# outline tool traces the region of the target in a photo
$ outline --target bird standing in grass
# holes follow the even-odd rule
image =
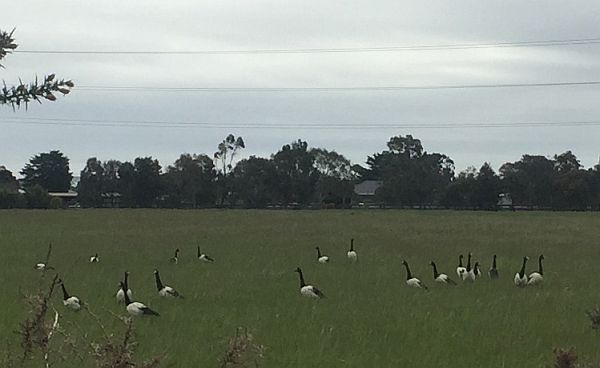
[[[305,282],[302,271],[300,267],[296,267],[298,268],[294,271],[299,274],[300,282],[300,292],[303,296],[314,299],[320,299],[325,298],[325,296],[319,289],[312,285],[307,285]]]
[[[73,310],[77,311],[81,309],[81,305],[82,303],[79,298],[76,297],[69,294],[66,289],[64,283],[60,278],[58,282],[61,286],[63,294],[63,305]]]
[[[406,282],[407,285],[411,287],[420,288],[427,290],[428,289],[426,285],[420,281],[421,280],[417,278],[412,276],[408,263],[404,260],[403,259],[402,264],[405,266],[407,275]]]
[[[178,255],[180,251],[178,247],[175,251],[175,252],[174,256],[169,259],[170,262],[174,264],[178,264]]]
[[[524,287],[528,284],[528,280],[526,273],[525,274],[526,264],[529,258],[526,255],[524,258],[523,256],[523,261],[522,266],[519,272],[515,274],[514,281],[515,285],[518,287]]]
[[[499,278],[499,273],[497,269],[497,261],[496,263],[497,256],[495,255],[493,255],[493,260],[492,265],[488,272],[490,279],[495,279]]]
[[[329,262],[329,257],[325,255],[322,255],[321,253],[320,246],[319,248],[318,246],[314,248],[317,250],[317,258],[319,263],[325,264]]]
[[[348,252],[347,253],[347,258],[353,263],[357,261],[357,254],[355,250],[354,249],[354,241],[353,237],[350,241],[350,248]]]
[[[472,254],[470,253],[469,252],[468,257],[467,265],[465,270],[466,271],[462,273],[462,280],[465,281],[471,282],[475,281],[476,278],[475,273],[471,266],[471,262]]]
[[[132,300],[132,293],[131,289],[129,289],[128,279],[129,275],[129,271],[125,271],[123,281],[119,283],[119,285],[123,285],[123,287],[120,286],[116,294],[116,298],[118,303],[124,303],[125,301],[125,295],[123,294],[127,293],[128,297]]]
[[[208,254],[201,253],[200,248],[200,246],[197,246],[197,257],[200,261],[205,262],[214,262],[214,259],[207,255]]]
[[[451,285],[457,285],[457,283],[448,277],[446,274],[442,273],[440,274],[437,269],[437,267],[434,261],[431,261],[430,265],[432,266],[433,270],[433,275],[434,281]]]
[[[133,302],[126,293],[124,294],[125,298],[126,310],[130,315],[137,316],[147,315],[154,316],[159,316],[159,313],[151,309],[144,304],[140,302]],[[126,289],[122,281],[121,283],[121,289]]]
[[[456,269],[457,277],[458,275],[459,279],[462,279],[463,276],[462,276],[465,271],[466,273],[466,269],[463,265],[463,254],[460,254],[459,257],[459,263]]]
[[[154,271],[155,280],[157,289],[160,296],[170,298],[182,298],[183,300],[183,296],[177,291],[173,288],[169,286],[163,284],[160,278],[159,272],[156,268]]]
[[[90,257],[89,262],[92,263],[97,263],[99,262],[99,258],[98,253],[95,253],[95,255]]]
[[[544,280],[543,275],[543,268],[542,261],[544,260],[544,256],[540,255],[538,259],[538,266],[539,268],[537,272],[534,272],[529,275],[527,284],[531,286],[539,285],[543,283]]]

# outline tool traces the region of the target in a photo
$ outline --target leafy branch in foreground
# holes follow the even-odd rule
[[[1,60],[8,54],[12,52],[12,50],[16,49],[18,46],[14,41],[13,37],[12,36],[14,32],[14,28],[10,33],[3,31],[0,30],[0,60]],[[3,67],[1,63],[0,67]]]
[[[6,105],[10,104],[13,109],[18,108],[23,104],[26,108],[30,102],[35,101],[41,103],[42,98],[52,101],[56,100],[55,93],[61,93],[64,95],[68,94],[75,85],[71,80],[55,79],[55,74],[50,74],[39,81],[37,77],[35,81],[30,83],[25,83],[19,79],[19,84],[15,86],[7,86],[4,80],[0,96],[0,105]],[[10,32],[0,30],[0,60],[10,53],[18,47],[13,37],[14,29]]]
[[[264,355],[265,347],[256,343],[252,334],[250,334],[246,328],[239,327],[236,331],[236,334],[230,339],[228,347],[224,355],[219,362],[219,368],[233,368],[258,367]]]

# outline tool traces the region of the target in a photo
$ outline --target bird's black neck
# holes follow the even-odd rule
[[[156,284],[157,288],[159,291],[163,289],[163,285],[162,283],[158,272],[155,272],[155,276]]]
[[[406,267],[407,276],[407,280],[411,279],[412,277],[410,269],[408,263],[404,263],[405,269]]]
[[[124,291],[126,292],[128,289],[128,274],[129,273],[125,272],[124,277]]]
[[[542,266],[543,257],[541,257],[538,259],[539,269],[539,274],[542,275],[543,275],[543,264]]]
[[[497,268],[496,259],[497,258],[495,254],[493,257],[493,260],[492,269],[496,269]]]
[[[354,239],[351,239],[350,246],[350,251],[354,251]]]
[[[431,264],[433,268],[433,272],[434,278],[437,278],[439,275],[435,262],[432,262]]]
[[[175,252],[174,258],[177,258],[178,257],[179,249],[176,249]]]
[[[300,288],[301,288],[305,286],[306,286],[302,271],[300,270],[296,271],[298,272],[300,281]]]
[[[458,267],[464,267],[463,264],[463,255],[460,255],[459,258],[459,263]]]
[[[525,258],[524,257],[523,262],[521,269],[519,273],[520,277],[523,278],[525,274],[525,270],[526,266],[527,258]]]
[[[319,247],[316,247],[318,254],[318,258],[322,257],[321,256],[321,252]]]
[[[201,255],[200,248],[201,247],[197,246],[197,257],[199,258]]]
[[[64,300],[67,300],[69,297],[69,295],[63,283],[61,283],[62,293],[63,291],[63,296]]]
[[[467,267],[466,265],[466,270],[469,271],[471,270],[471,257],[472,257],[470,253],[468,256]]]
[[[125,304],[128,305],[132,303],[131,299],[130,299],[128,294],[126,289],[125,291],[124,289],[124,296]],[[122,287],[126,287],[123,285],[122,283]]]

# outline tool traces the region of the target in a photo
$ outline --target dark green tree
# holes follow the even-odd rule
[[[170,206],[175,207],[188,207],[195,208],[201,206],[213,206],[215,203],[215,167],[212,159],[206,155],[198,155],[182,154],[175,162],[173,166],[169,166],[164,177],[166,184],[166,193],[169,198]]]
[[[46,209],[50,207],[51,198],[48,194],[48,191],[39,184],[36,184],[30,187],[26,193],[26,202],[28,208],[39,209]]]
[[[136,207],[136,170],[134,166],[131,162],[123,162],[118,168],[118,189],[117,191],[120,195],[120,207]]]
[[[552,205],[553,183],[555,175],[554,167],[555,162],[543,156],[533,155],[523,155],[520,161],[512,163],[505,163],[500,169],[503,191],[510,194],[514,204],[533,207],[550,208]]]
[[[460,172],[457,177],[450,182],[447,187],[442,202],[443,205],[448,208],[467,209],[472,209],[476,207],[475,193],[477,192],[477,170],[473,167],[469,167],[464,171]]]
[[[17,193],[19,187],[16,177],[14,177],[13,173],[4,166],[0,166],[0,191],[8,193]]]
[[[479,209],[488,210],[493,210],[497,209],[498,200],[501,192],[500,179],[488,163],[486,161],[480,169],[476,178],[476,186],[474,194],[474,200],[475,204]]]
[[[144,208],[148,208],[156,206],[158,198],[161,192],[161,182],[160,173],[161,167],[158,161],[149,157],[137,157],[134,162],[134,167],[135,171],[134,178],[134,189],[133,193],[136,207]]]
[[[217,167],[217,179],[216,179],[218,191],[219,202],[220,206],[223,206],[232,190],[232,181],[230,178],[230,174],[233,168],[234,159],[241,149],[245,149],[245,143],[242,137],[236,137],[232,134],[229,134],[218,146],[216,151],[213,156]]]
[[[314,156],[309,152],[307,142],[300,140],[285,145],[276,153],[272,157],[275,168],[277,182],[276,180],[275,192],[279,201],[285,205],[292,203],[297,203],[301,205],[307,205],[315,198],[315,186],[319,179],[319,173],[314,164]]]
[[[339,153],[320,148],[314,148],[309,151],[314,157],[314,165],[319,174],[319,179],[316,187],[320,203],[332,203],[338,206],[348,206],[352,197],[354,186],[354,181],[357,176],[352,169],[352,165],[349,160]]]
[[[103,185],[104,169],[101,161],[94,157],[88,159],[85,167],[80,174],[80,179],[78,187],[78,200],[82,207],[102,207],[103,203]]]
[[[66,192],[71,188],[72,175],[69,169],[69,159],[56,149],[47,153],[42,153],[33,157],[20,173],[24,176],[23,181],[26,189],[39,185],[49,192]]]
[[[265,208],[269,203],[274,201],[273,196],[277,182],[277,175],[273,161],[268,159],[251,156],[249,158],[239,161],[233,170],[234,186],[237,197],[243,201],[245,207],[250,208]]]

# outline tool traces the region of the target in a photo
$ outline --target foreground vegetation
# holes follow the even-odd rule
[[[215,367],[237,327],[246,326],[265,349],[264,367],[364,367],[368,366],[455,367],[545,367],[551,363],[553,348],[576,346],[581,361],[600,360],[597,331],[593,330],[585,313],[599,304],[596,281],[600,216],[596,213],[513,213],[410,211],[258,211],[78,210],[72,211],[0,211],[1,294],[0,341],[8,341],[11,351],[18,351],[18,337],[13,332],[27,312],[19,294],[37,288],[41,276],[32,266],[45,257],[48,242],[54,243],[52,261],[71,292],[84,300],[108,328],[117,329],[122,325],[112,314],[125,315],[123,307],[116,304],[114,296],[123,271],[129,269],[134,297],[162,313],[160,318],[135,320],[139,356],[149,358],[164,354],[163,365]],[[454,276],[457,254],[472,251],[486,271],[494,253],[498,254],[500,281],[478,280],[475,284],[450,287],[432,284],[429,261],[435,260],[440,270]],[[546,256],[545,287],[516,289],[511,281],[525,254],[535,258],[541,252]],[[53,306],[62,313],[61,325],[79,336],[95,337],[102,332],[86,311],[76,313],[63,309],[59,292],[53,298]],[[317,302],[299,296],[296,267],[302,266],[308,282],[318,285],[328,297]],[[155,292],[152,269],[159,268],[164,281],[186,295],[184,300],[161,300]],[[429,284],[430,291],[410,289],[405,285],[401,259],[409,260],[413,273]],[[344,262],[349,238],[354,237],[360,261],[353,265]],[[216,259],[215,264],[200,264],[195,258],[196,244]],[[314,246],[319,245],[332,260],[328,265],[317,264]],[[168,263],[176,246],[182,249],[178,266]],[[89,256],[98,251],[102,262],[89,265]],[[81,366],[76,360],[59,366]]]

